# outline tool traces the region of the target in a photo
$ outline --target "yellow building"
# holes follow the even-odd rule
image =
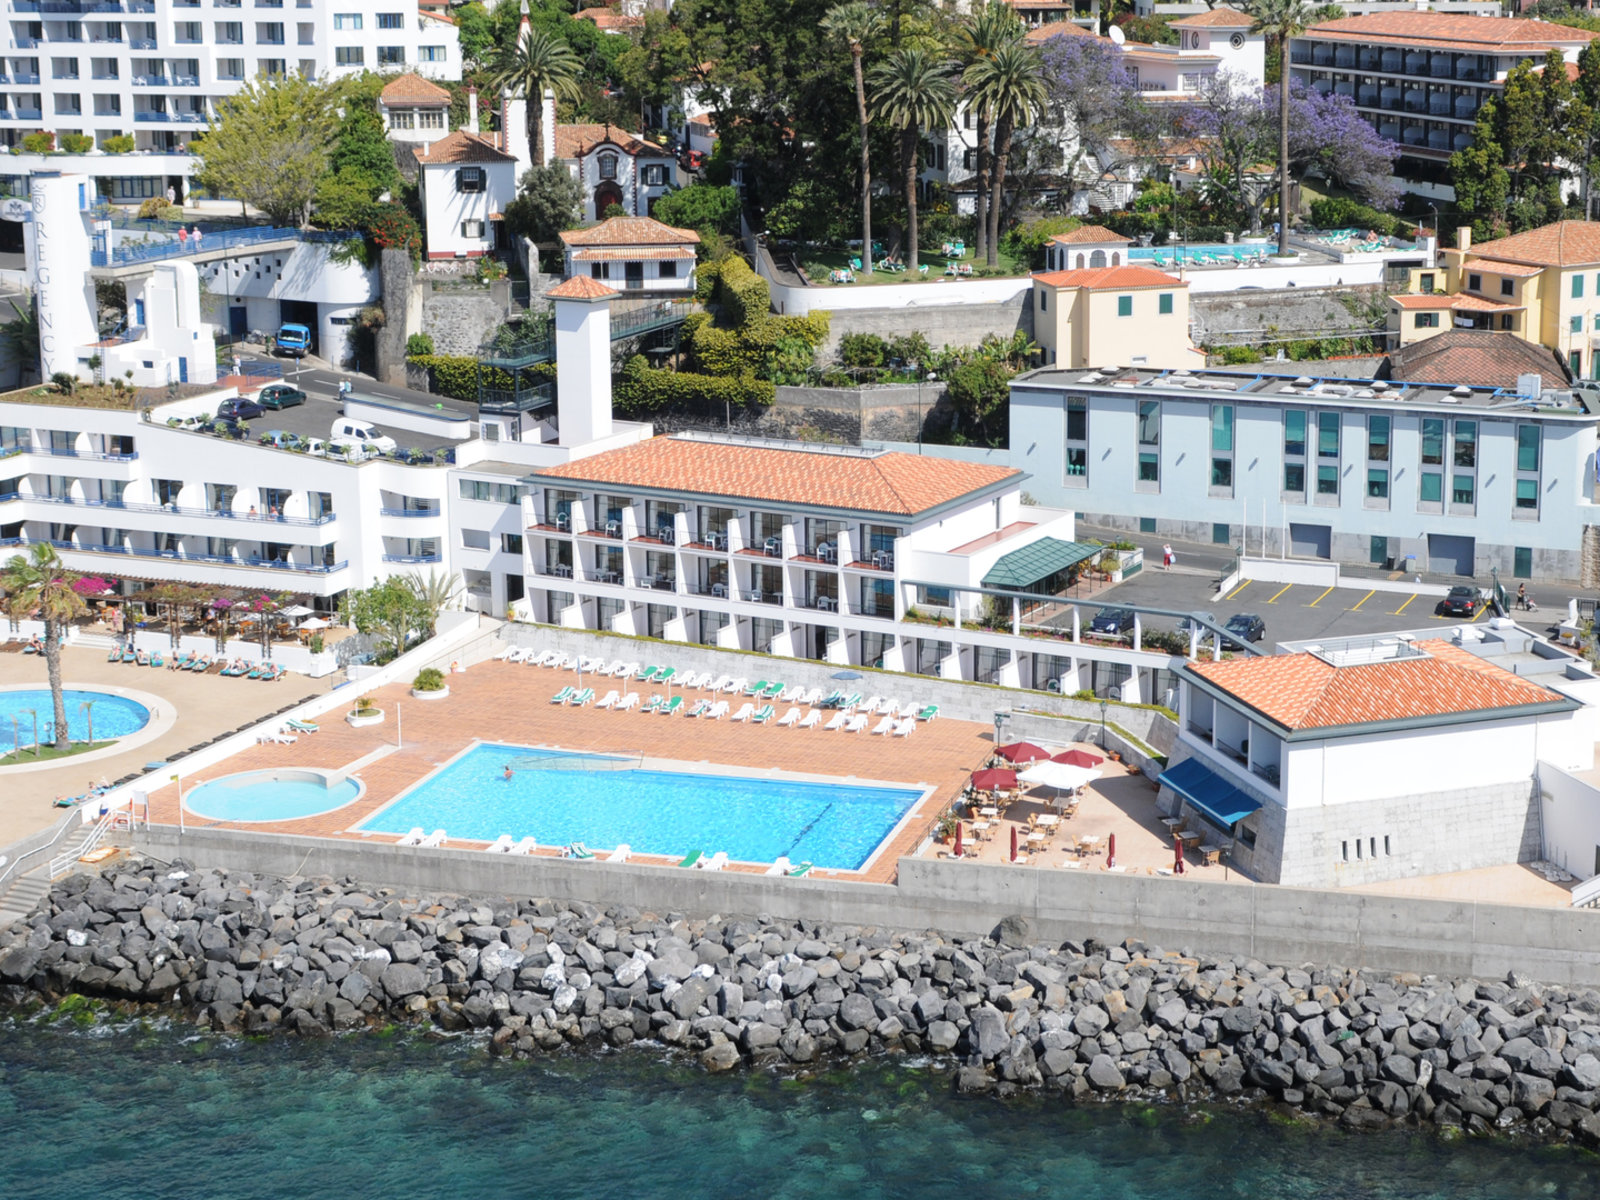
[[[1565,221],[1473,246],[1470,229],[1458,229],[1456,246],[1442,251],[1437,269],[1412,269],[1406,294],[1390,296],[1388,322],[1393,346],[1406,346],[1452,327],[1506,331],[1556,351],[1577,378],[1600,378],[1600,222]]]
[[[1204,356],[1193,348],[1190,340],[1188,283],[1171,275],[1147,266],[1124,265],[1045,272],[1033,275],[1034,340],[1042,351],[1044,363],[1076,368],[1107,364],[1174,369],[1204,366]]]

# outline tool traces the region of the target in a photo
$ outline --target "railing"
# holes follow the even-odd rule
[[[18,853],[7,863],[0,867],[0,896],[4,895],[19,876],[26,873],[22,868],[24,863],[53,851],[73,826],[82,823],[78,810],[73,810],[61,818],[44,836],[44,840],[37,846]]]
[[[111,509],[129,512],[176,515],[311,527],[321,526],[335,520],[335,513],[315,517],[297,517],[256,513],[244,513],[228,510],[143,502],[69,497],[36,494],[21,497],[25,499],[47,503]]]
[[[126,815],[123,809],[114,808],[108,810],[96,823],[75,848],[68,850],[52,859],[49,868],[49,876],[53,880],[64,874],[85,855],[90,853],[101,843],[117,821]]]
[[[406,564],[429,564],[442,562],[442,555],[438,553],[427,555],[403,555],[386,553],[382,557],[384,562],[392,562]]]
[[[1600,874],[1579,883],[1573,888],[1570,894],[1572,907],[1582,907],[1587,908],[1600,907]]]
[[[300,240],[311,241],[344,241],[355,235],[341,232],[330,238],[305,236],[297,229],[269,226],[258,226],[211,234],[181,242],[176,239],[140,245],[122,245],[111,252],[109,261],[105,249],[96,248],[92,253],[92,265],[99,267],[130,264],[168,258],[193,255],[210,251],[234,249],[274,241]],[[145,114],[136,114],[136,120],[146,119]],[[196,120],[204,119],[200,114],[193,114]]]
[[[137,452],[117,454],[89,451],[79,451],[67,448],[49,447],[35,447],[29,452],[57,457],[66,457],[97,461],[128,462],[137,460],[139,456]]]
[[[217,555],[134,547],[79,544],[57,539],[49,539],[49,544],[64,551],[199,563],[219,566],[275,569],[294,573],[323,575],[336,573],[349,567],[348,559],[329,564],[297,564],[282,560]],[[0,547],[24,546],[43,539],[13,538],[0,539]]]
[[[436,508],[428,509],[417,509],[381,507],[380,515],[385,516],[409,518],[435,517],[441,515],[441,510]]]

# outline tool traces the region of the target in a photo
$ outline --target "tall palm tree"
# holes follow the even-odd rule
[[[1306,0],[1251,0],[1246,9],[1253,19],[1253,31],[1262,33],[1277,46],[1279,61],[1279,147],[1277,164],[1279,180],[1279,225],[1278,254],[1289,254],[1290,198],[1289,151],[1290,76],[1288,40],[1303,31],[1310,21],[1315,10]]]
[[[869,120],[863,66],[863,58],[866,42],[882,30],[884,23],[882,13],[863,0],[848,0],[829,9],[821,25],[825,32],[845,42],[851,54],[857,102],[860,140],[860,178],[862,217],[863,273],[873,273],[871,219],[871,184],[869,146]]]
[[[44,652],[54,711],[54,746],[63,751],[71,748],[61,674],[60,639],[64,626],[87,612],[87,604],[72,586],[80,575],[65,569],[54,547],[46,541],[30,544],[27,554],[14,555],[0,571],[0,591],[4,592],[9,615],[16,620],[36,615],[44,624]]]
[[[1020,39],[1001,46],[969,68],[966,78],[972,94],[989,107],[994,120],[995,134],[993,172],[987,217],[986,262],[991,267],[998,266],[998,240],[1006,171],[1015,128],[1033,123],[1038,117],[1046,100],[1042,59],[1037,48]]]
[[[919,152],[922,130],[948,127],[953,118],[956,97],[953,77],[949,65],[917,47],[901,47],[870,74],[874,92],[873,115],[882,118],[899,130],[908,216],[907,235],[909,246],[908,268],[914,272],[918,269],[917,186]]]
[[[525,117],[532,165],[539,168],[544,162],[542,113],[544,95],[547,90],[553,92],[557,100],[579,98],[579,79],[583,70],[583,63],[564,38],[531,26],[518,40],[515,46],[502,54],[489,80],[495,89],[508,88],[514,93],[520,92],[525,97]]]
[[[965,67],[964,83],[976,65],[992,56],[996,50],[1025,36],[1025,28],[1013,9],[1001,0],[991,0],[958,25],[956,39],[957,52]],[[984,97],[968,89],[967,103],[974,115],[976,128],[975,195],[976,231],[974,241],[975,257],[982,257],[987,261],[987,217],[992,165],[991,137],[992,109]]]

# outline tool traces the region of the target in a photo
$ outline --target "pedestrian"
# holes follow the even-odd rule
[[[1168,570],[1172,566],[1175,560],[1174,553],[1170,544],[1164,544],[1163,549],[1163,568]]]
[[[188,231],[185,227],[180,226],[177,234],[180,245],[180,249],[186,251],[189,236]]]
[[[200,251],[203,234],[197,224],[192,228],[191,235],[194,243],[194,247],[197,253]]]
[[[232,360],[233,375],[242,377],[242,357],[236,354]]]
[[[1526,610],[1528,606],[1526,588],[1526,584],[1519,584],[1516,599],[1517,607]]]
[[[176,203],[176,193],[174,187],[170,186],[166,190],[166,198],[169,206],[174,206]]]

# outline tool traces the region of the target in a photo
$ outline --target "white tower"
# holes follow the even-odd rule
[[[587,276],[575,276],[545,294],[554,302],[558,419],[558,445],[575,448],[613,435],[610,369],[611,363],[609,300],[619,293]]]
[[[37,302],[42,378],[48,380],[55,372],[78,374],[80,351],[98,341],[94,287],[89,273],[91,265],[90,211],[95,193],[89,176],[34,172],[31,178],[32,221],[27,224],[30,274]]]

